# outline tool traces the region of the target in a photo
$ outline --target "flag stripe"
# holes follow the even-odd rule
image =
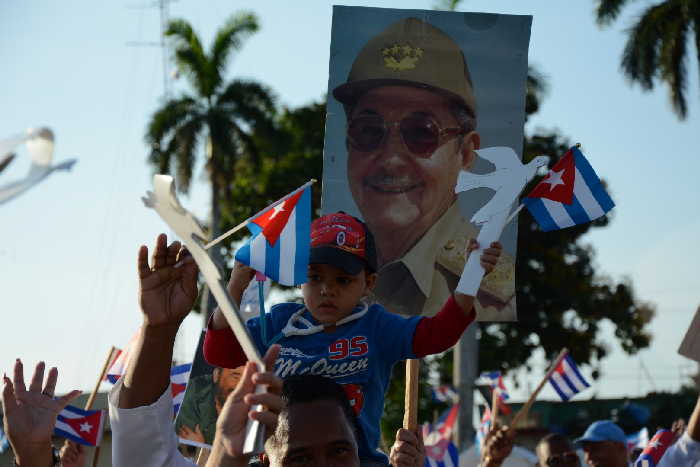
[[[552,385],[563,401],[568,401],[573,394],[571,394],[569,389],[559,373],[554,372],[550,378]]]
[[[556,225],[560,228],[564,228],[576,225],[562,203],[557,202],[544,198],[540,199],[545,207]]]
[[[563,362],[565,365],[566,370],[569,374],[573,373],[574,376],[581,384],[583,386],[579,391],[584,389],[590,387],[589,383],[587,382],[578,369],[573,359],[570,355],[567,355]]]
[[[575,224],[586,223],[592,220],[589,216],[587,212],[579,201],[576,196],[573,196],[571,204],[560,204],[565,209],[569,216]]]
[[[289,285],[294,283],[294,274],[296,258],[294,254],[296,247],[296,214],[297,210],[293,209],[285,226],[282,231],[279,239],[280,249],[280,257],[286,259],[280,262],[279,267],[279,283]]]
[[[583,205],[588,217],[592,220],[603,216],[605,213],[600,204],[593,194],[587,183],[583,179],[583,177],[577,167],[575,170],[575,180],[574,191],[575,199]]]
[[[555,230],[558,228],[544,206],[540,198],[525,198],[521,200],[535,218],[543,231],[548,231]]]
[[[305,190],[296,206],[297,235],[302,242],[310,242],[311,232],[310,232],[311,206],[311,190]],[[293,284],[298,284],[306,282],[308,274],[309,252],[309,248],[296,248],[295,253],[294,281]]]
[[[614,207],[614,203],[607,193],[604,189],[601,182],[589,162],[577,148],[574,148],[575,163],[583,178],[603,211],[607,212]]]

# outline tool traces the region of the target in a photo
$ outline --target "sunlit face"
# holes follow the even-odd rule
[[[266,452],[272,467],[307,467],[311,466],[326,467],[354,467],[359,466],[358,448],[354,433],[349,421],[338,404],[331,401],[318,401],[292,405],[287,411],[280,415],[279,424],[275,435],[277,439],[274,446],[266,445]]]
[[[376,274],[367,274],[364,270],[357,274],[352,275],[337,267],[327,264],[310,264],[308,268],[308,280],[302,287],[304,302],[311,315],[319,322],[325,324],[332,324],[349,315],[362,299],[374,285]]]
[[[392,125],[381,145],[374,150],[364,152],[348,144],[348,176],[351,193],[365,221],[376,235],[382,231],[393,232],[397,230],[411,229],[421,236],[448,209],[455,199],[454,189],[459,171],[470,166],[475,156],[473,150],[479,148],[479,135],[473,132],[449,138],[441,138],[441,145],[433,153],[419,154],[410,151],[401,135],[398,125]],[[357,102],[349,116],[350,122],[354,118],[367,115],[378,115],[386,122],[398,122],[410,115],[430,115],[440,128],[460,128],[459,122],[451,112],[447,98],[433,92],[408,86],[382,86],[368,91]]]
[[[242,366],[234,369],[224,368],[215,368],[212,374],[213,381],[216,385],[215,406],[216,404],[217,413],[220,411],[229,395],[235,390],[242,376],[244,367]]]
[[[592,467],[623,467],[627,466],[627,455],[626,446],[622,443],[611,441],[599,441],[597,442],[583,442],[582,445],[585,456],[585,460],[588,465]]]
[[[537,454],[540,467],[580,467],[579,458],[569,443],[555,441],[553,442],[544,442],[537,445]]]

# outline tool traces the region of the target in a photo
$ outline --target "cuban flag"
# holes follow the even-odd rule
[[[191,371],[192,363],[188,363],[172,367],[171,372],[171,389],[173,405],[173,416],[176,416],[184,399],[187,382]]]
[[[600,180],[589,163],[577,147],[572,147],[554,166],[545,177],[522,201],[536,220],[543,231],[549,231],[566,228],[578,224],[587,223],[602,216],[614,207],[614,203],[603,187]]]
[[[491,428],[491,412],[487,404],[486,405],[481,419],[479,428],[476,431],[476,447],[480,450]]]
[[[649,441],[649,434],[648,429],[645,427],[637,432],[627,435],[626,434],[628,452],[630,452],[635,448],[640,448],[644,449]]]
[[[489,372],[483,372],[479,377],[486,382],[490,386],[492,390],[497,391],[499,398],[503,401],[509,400],[509,395],[505,386],[502,375],[500,371],[493,371]]]
[[[667,448],[674,442],[674,434],[669,430],[662,429],[656,432],[654,436],[649,442],[638,459],[634,462],[634,467],[654,467],[658,465]]]
[[[67,438],[78,443],[88,446],[98,446],[101,442],[105,417],[105,410],[84,410],[68,405],[58,415],[54,430],[56,436]]]
[[[263,211],[251,219],[247,226],[252,236],[248,242],[238,249],[235,255],[235,259],[261,272],[273,280],[283,285],[298,285],[306,282],[309,258],[311,213],[311,187],[307,187],[299,190],[278,204]]]
[[[458,417],[460,404],[456,403],[451,408],[444,412],[438,420],[435,427],[435,431],[440,434],[440,436],[446,439],[450,439],[455,427]]]
[[[138,339],[140,332],[140,328],[131,338],[124,350],[116,348],[114,348],[114,352],[112,355],[112,360],[106,373],[104,380],[114,384],[126,373],[127,366],[130,354]]]
[[[459,404],[455,404],[441,416],[432,431],[430,425],[426,423],[423,427],[423,434],[426,458],[424,463],[425,467],[457,467],[459,464],[459,453],[456,447],[451,440],[451,436],[457,420],[459,411]]]
[[[559,363],[549,378],[550,383],[563,401],[567,401],[576,394],[591,386],[582,376],[575,362],[567,351],[564,358]]]
[[[453,403],[457,401],[459,397],[456,391],[449,385],[440,385],[442,386],[432,387],[432,394],[433,400],[438,402],[449,403]]]

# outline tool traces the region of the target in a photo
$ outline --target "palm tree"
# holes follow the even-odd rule
[[[275,109],[274,99],[268,89],[256,82],[237,79],[225,83],[224,72],[232,52],[239,50],[244,40],[258,29],[257,19],[252,13],[242,12],[233,15],[218,31],[208,53],[204,49],[199,38],[189,23],[181,19],[171,20],[165,33],[174,39],[175,57],[179,69],[187,78],[194,93],[168,100],[152,115],[145,138],[150,148],[149,163],[160,173],[171,173],[175,176],[179,192],[188,193],[198,153],[203,147],[206,157],[205,166],[211,186],[211,215],[209,232],[212,239],[221,232],[221,204],[231,200],[230,188],[236,166],[242,159],[255,165],[259,162],[259,153],[250,133],[271,128]],[[217,248],[212,257],[221,264],[222,257],[221,250]]]
[[[669,87],[673,110],[682,121],[687,115],[687,47],[693,33],[696,46],[700,55],[700,0],[664,0],[645,9],[636,23],[629,30],[629,36],[621,60],[621,68],[627,78],[640,84],[644,90],[652,90],[657,79],[666,83]],[[602,26],[608,25],[617,18],[628,0],[599,0],[596,12],[598,24]]]

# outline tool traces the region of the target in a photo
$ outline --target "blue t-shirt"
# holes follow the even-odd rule
[[[372,304],[365,315],[358,319],[339,326],[332,332],[318,332],[311,335],[283,337],[276,341],[282,348],[274,371],[283,379],[294,374],[311,374],[325,376],[344,386],[351,404],[357,413],[361,431],[359,441],[359,457],[386,461],[386,457],[378,448],[380,433],[380,419],[383,412],[385,395],[391,375],[393,365],[398,361],[413,358],[412,343],[416,325],[421,317],[405,318],[387,311],[380,304]],[[268,340],[278,336],[293,314],[303,308],[303,304],[283,303],[274,306],[265,316]],[[258,349],[263,355],[268,349],[262,338],[259,318],[252,318],[246,323]],[[306,309],[301,316],[315,325],[317,322]]]

